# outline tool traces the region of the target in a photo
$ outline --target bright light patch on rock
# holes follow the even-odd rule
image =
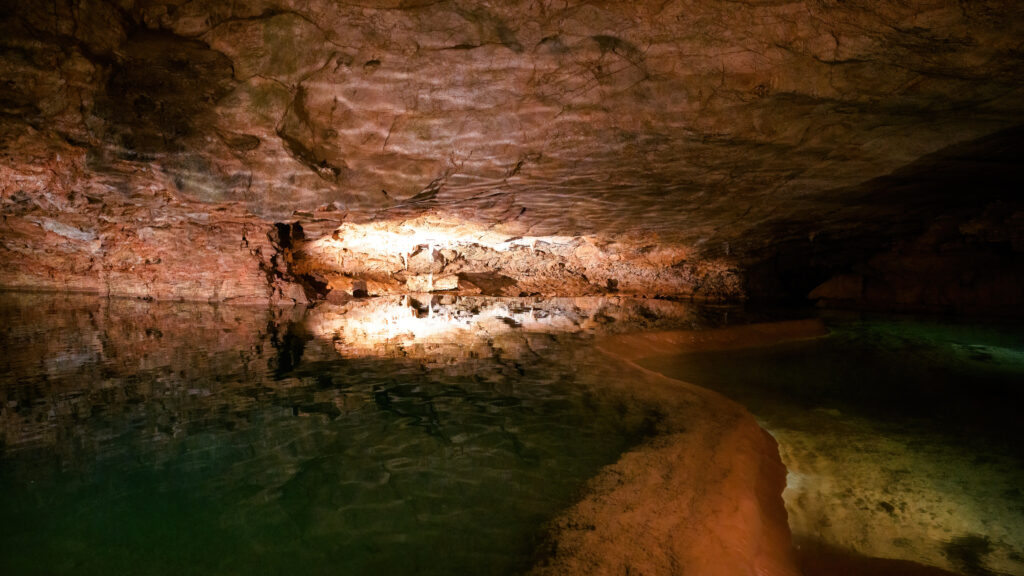
[[[488,226],[433,214],[409,218],[344,224],[320,238],[297,242],[290,254],[290,268],[295,274],[313,277],[329,288],[353,292],[356,285],[369,287],[368,294],[457,290],[466,293],[513,296],[538,294],[574,296],[613,293],[695,297],[705,299],[742,298],[742,285],[730,262],[720,260],[688,262],[688,250],[656,245],[657,238],[645,237],[608,241],[596,236],[514,235],[499,225]]]

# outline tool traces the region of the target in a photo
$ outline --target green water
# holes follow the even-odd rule
[[[663,356],[641,362],[645,367],[719,391],[747,406],[779,442],[781,455],[790,472],[785,496],[795,540],[814,541],[871,557],[908,560],[968,575],[1024,574],[1024,419],[1019,415],[1024,402],[1024,327],[1018,324],[955,322],[950,320],[879,316],[825,315],[831,333],[825,338],[744,350]]]
[[[534,333],[510,318],[451,343],[388,342],[363,346],[360,353],[341,354],[340,337],[311,334],[309,316],[276,316],[254,309],[8,294],[0,299],[0,574],[511,574],[529,569],[547,521],[578,498],[586,480],[644,437],[652,416],[601,392],[599,383],[607,377],[581,331]],[[574,307],[571,324],[577,328],[594,314]],[[521,313],[548,322],[554,313],[532,309]]]
[[[604,359],[591,345],[595,335],[642,330],[693,329],[751,321],[743,311],[620,299],[380,298],[307,310],[278,310],[45,295],[0,293],[0,574],[515,574],[527,571],[544,548],[545,524],[581,497],[587,480],[657,428],[659,411],[606,385],[633,377],[627,367]],[[1024,420],[1017,415],[1024,399],[1024,327],[1010,324],[980,324],[873,316],[828,316],[829,337],[747,350],[666,356],[643,361],[648,368],[722,392],[747,406],[776,438],[789,473],[785,497],[794,537],[877,558],[903,559],[967,575],[1024,574]]]

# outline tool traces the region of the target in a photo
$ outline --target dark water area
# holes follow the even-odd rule
[[[872,419],[884,427],[889,422],[896,430],[916,425],[947,433],[950,437],[991,447],[995,445],[1024,459],[1024,418],[1017,417],[1024,398],[1024,324],[984,324],[908,317],[839,315],[826,318],[831,334],[826,338],[747,350],[686,355],[685,359],[662,358],[644,363],[721,392],[737,400],[766,420],[785,419],[788,413],[825,408]]]
[[[967,575],[1024,574],[1024,418],[1019,417],[1024,400],[1024,325],[1004,322],[982,323],[947,319],[825,313],[830,334],[823,338],[752,349],[674,355],[645,359],[642,366],[715,390],[745,405],[776,438],[789,473],[786,502],[795,539],[816,546],[828,546],[868,557],[907,560]]]
[[[579,497],[587,479],[645,437],[658,415],[601,391],[600,382],[612,376],[586,342],[593,328],[620,322],[619,307],[602,304],[390,300],[337,311],[270,313],[256,309],[9,293],[0,299],[0,574],[511,574],[529,568],[546,522]],[[645,308],[646,323],[662,314]]]

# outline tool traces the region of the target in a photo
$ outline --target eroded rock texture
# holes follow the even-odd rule
[[[730,298],[783,292],[803,295],[836,273],[856,273],[875,254],[925,231],[937,214],[965,223],[995,205],[1013,226],[1022,208],[1009,183],[1019,176],[1014,159],[991,151],[1020,140],[1023,8],[1013,0],[816,1],[522,2],[411,2],[72,0],[42,3],[4,1],[0,23],[1,267],[4,286],[75,288],[162,298],[301,300],[319,291],[307,281],[274,274],[273,222],[303,221],[313,240],[330,232],[326,223],[413,222],[427,214],[502,235],[501,242],[558,235],[600,247],[593,260],[545,256],[530,266],[571,269],[537,282],[488,254],[447,275],[488,273],[519,284],[496,293],[592,293],[617,287],[647,294]],[[939,152],[961,158],[963,142],[981,143],[967,156],[999,159],[976,169],[1004,174],[971,203],[972,189],[935,194],[906,186],[876,203],[879,180],[903,169]],[[982,252],[1006,252],[1019,269],[1020,246],[989,239]],[[186,230],[144,238],[164,222],[187,222]],[[328,260],[307,268],[341,274]],[[142,257],[126,264],[125,249]],[[652,250],[672,256],[645,259]]]
[[[736,270],[717,262],[688,262],[686,250],[647,243],[637,245],[591,236],[510,236],[447,217],[426,216],[402,221],[380,221],[363,224],[344,224],[327,236],[314,240],[298,240],[286,255],[290,270],[302,278],[324,287],[332,293],[379,295],[384,293],[450,291],[494,295],[521,296],[538,294],[589,295],[608,293],[648,294],[726,299],[742,292],[741,280]]]

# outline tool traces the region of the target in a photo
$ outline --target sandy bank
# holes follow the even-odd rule
[[[654,356],[741,349],[772,345],[784,342],[819,337],[827,335],[827,329],[821,320],[816,318],[733,326],[709,330],[681,330],[655,331],[627,334],[606,338],[599,343],[599,347],[606,353],[614,357],[631,362]]]
[[[587,497],[557,518],[552,527],[550,556],[533,571],[537,575],[664,574],[792,576],[799,575],[782,498],[786,474],[774,439],[760,427],[744,407],[712,391],[647,370],[633,361],[650,355],[758,346],[823,335],[826,331],[821,321],[811,320],[733,327],[702,332],[678,331],[611,336],[598,340],[598,348],[623,366],[623,378],[610,384],[632,400],[659,407],[660,418],[655,436],[608,467],[591,482]]]

